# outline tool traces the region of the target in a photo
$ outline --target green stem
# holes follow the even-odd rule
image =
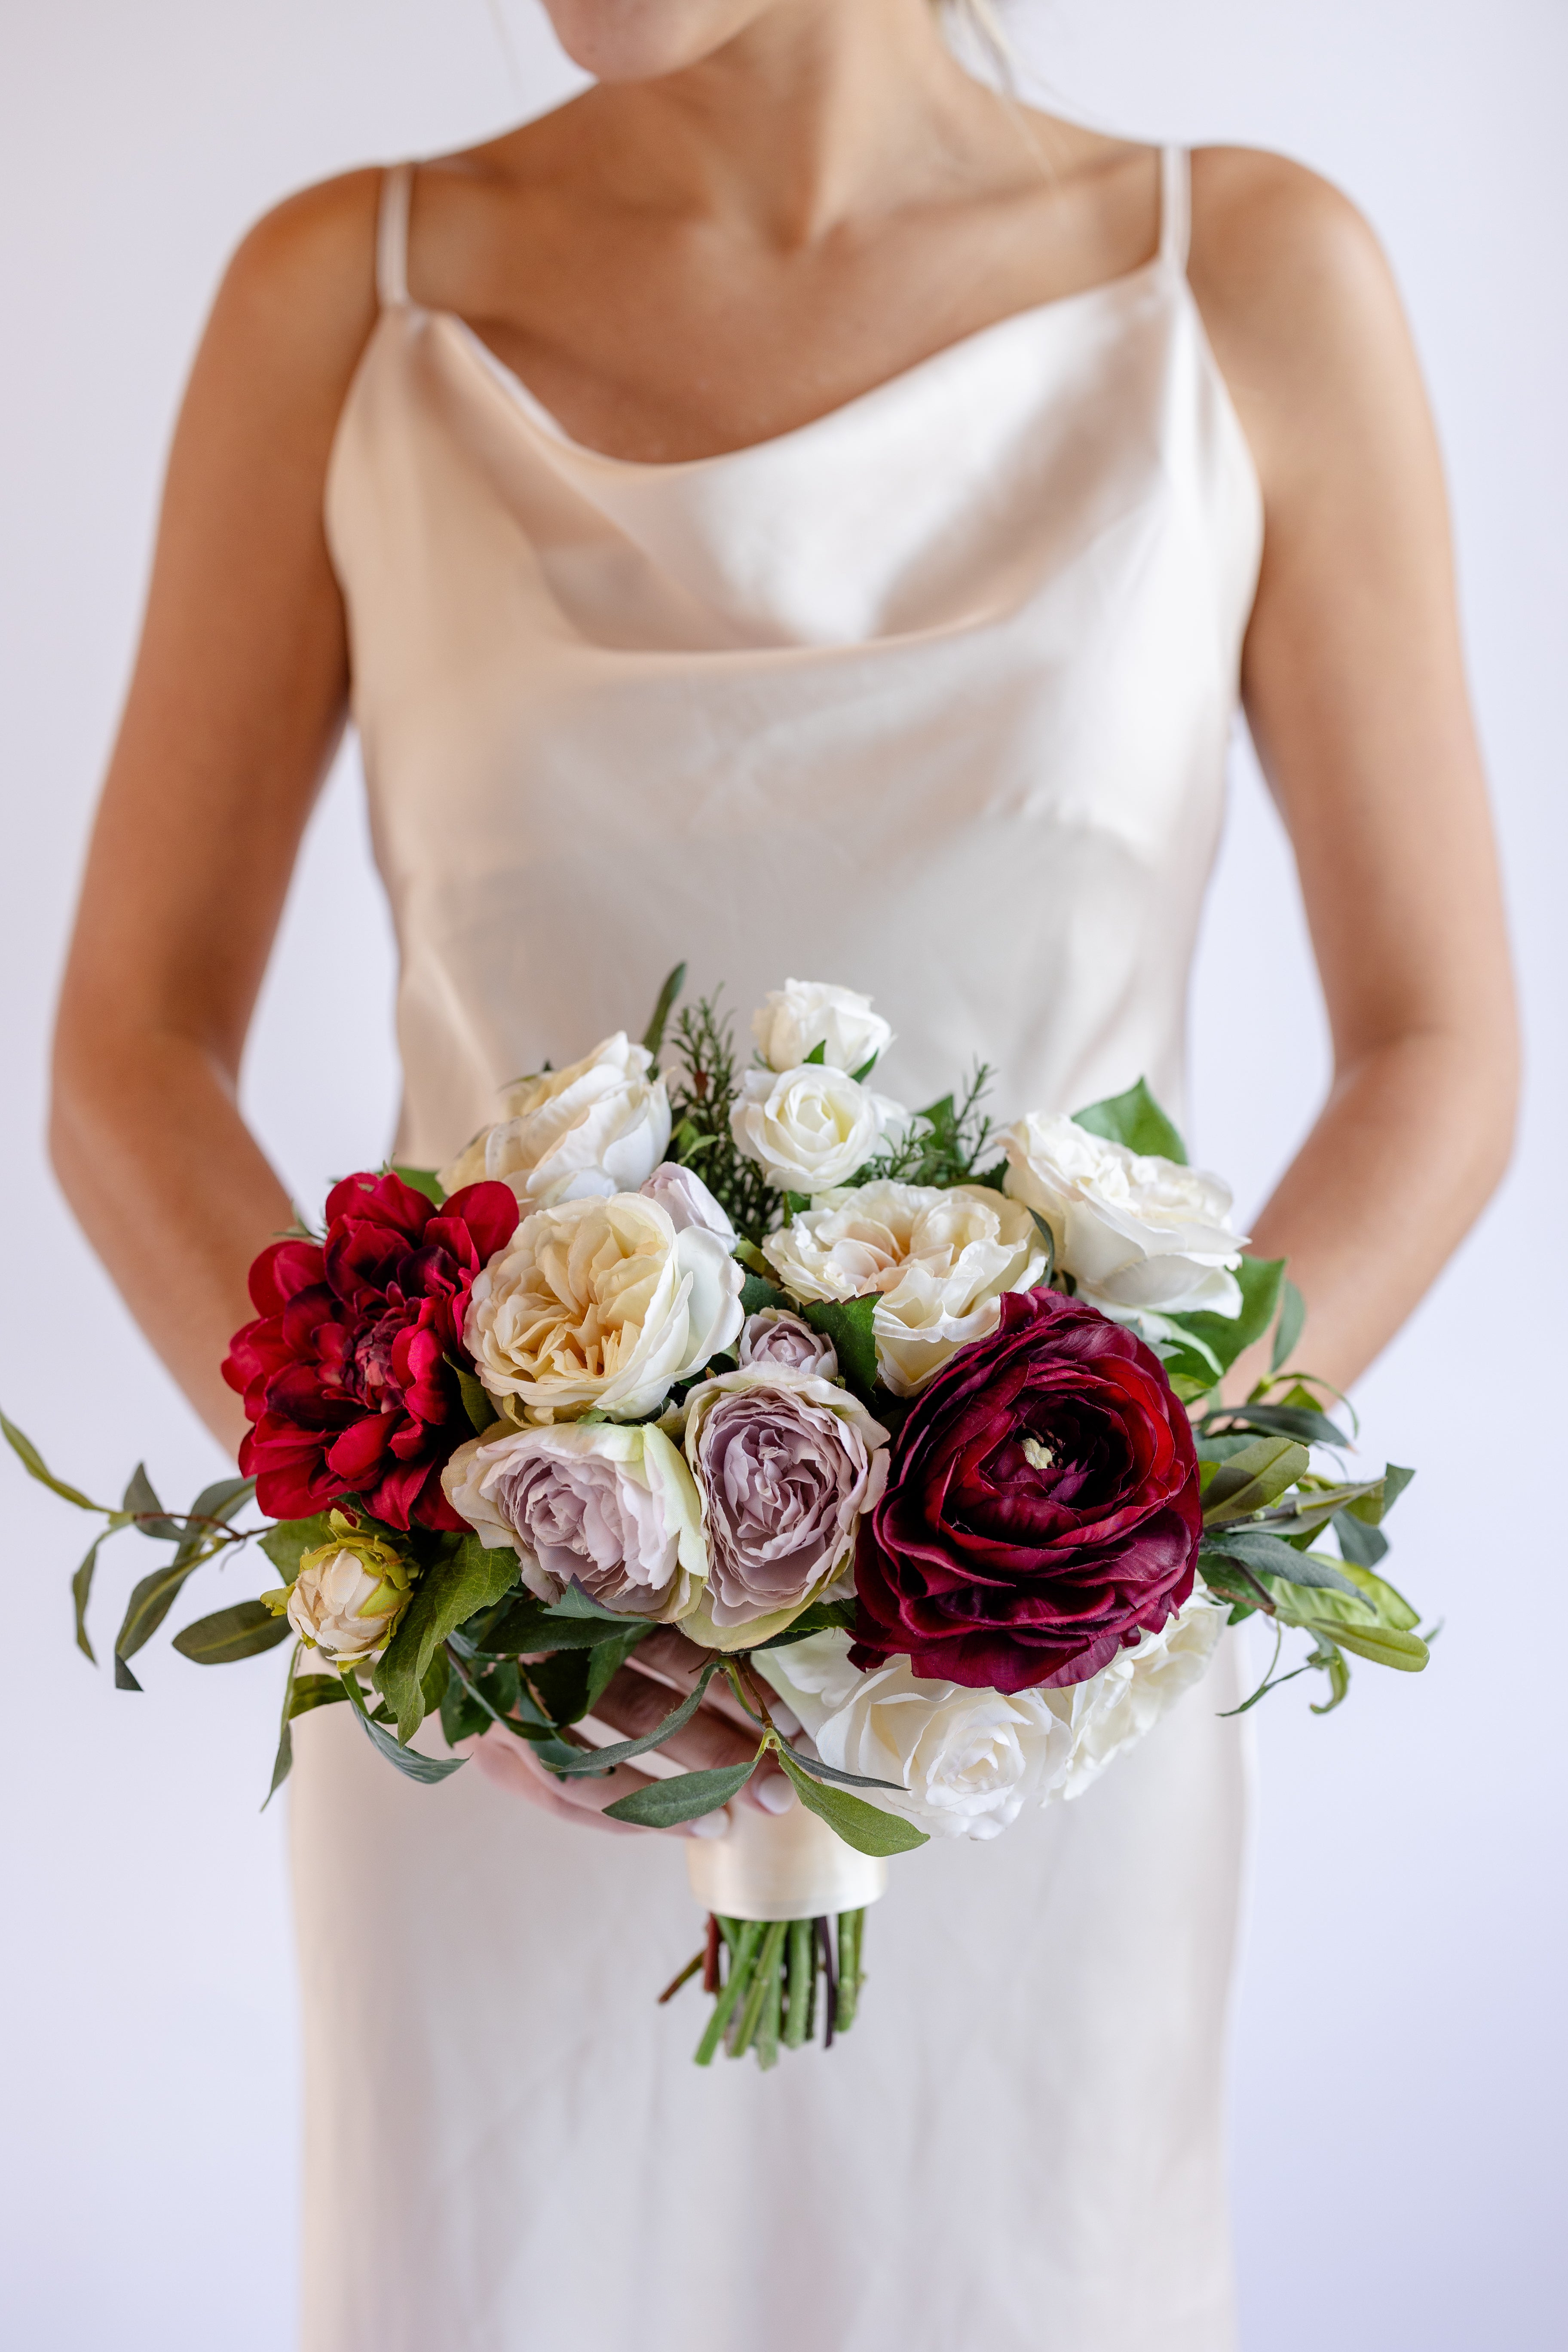
[[[838,1995],[837,2026],[839,2033],[848,2030],[855,2018],[860,1978],[860,1930],[864,1915],[862,1910],[838,1916]]]
[[[811,1920],[800,1919],[788,1923],[788,1983],[787,2013],[784,2034],[784,2046],[793,2049],[803,2047],[809,2034],[814,1961]]]
[[[729,2054],[734,2059],[742,2056],[755,2035],[768,1991],[770,1979],[776,1971],[786,1923],[776,1921],[768,1924]]]
[[[751,1978],[756,1952],[763,1935],[762,1922],[744,1922],[737,1942],[733,1945],[729,1979],[720,1995],[695,2054],[695,2063],[703,2066],[711,2063],[735,2006]]]
[[[773,1966],[767,1975],[766,1988],[756,2040],[756,2053],[759,2065],[765,2072],[776,2064],[779,2052],[787,1932],[787,1923],[779,1923],[786,1930],[780,1941]]]

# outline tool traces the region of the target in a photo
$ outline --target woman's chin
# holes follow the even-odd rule
[[[559,43],[574,63],[603,84],[631,83],[662,78],[697,64],[726,44],[770,7],[771,0],[543,0]]]

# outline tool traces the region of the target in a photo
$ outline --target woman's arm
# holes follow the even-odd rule
[[[371,264],[378,175],[367,172],[292,200],[247,237],[227,272],[197,358],[173,446],[143,635],[92,841],[58,1014],[51,1135],[54,1166],[73,1209],[147,1335],[216,1435],[234,1447],[244,1418],[218,1370],[231,1334],[250,1313],[245,1278],[251,1256],[293,1216],[286,1194],[236,1108],[239,1058],[305,822],[341,733],[347,686],[344,619],[321,520],[327,462],[337,417],[375,312]]]
[[[1301,1360],[1342,1387],[1358,1377],[1418,1300],[1499,1181],[1511,1149],[1518,1059],[1510,974],[1483,775],[1466,691],[1442,470],[1423,386],[1389,269],[1372,235],[1349,203],[1311,174],[1273,157],[1216,149],[1194,158],[1192,283],[1260,471],[1267,519],[1262,572],[1244,653],[1244,700],[1257,750],[1293,845],[1331,1025],[1335,1076],[1321,1115],[1254,1227],[1258,1254],[1287,1256],[1310,1311]],[[1238,1395],[1261,1368],[1255,1356],[1226,1384]]]

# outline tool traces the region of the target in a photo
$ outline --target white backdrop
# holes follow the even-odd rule
[[[1543,1627],[1562,1603],[1562,1544],[1542,1475],[1561,1464],[1555,1406],[1563,1087],[1553,1015],[1563,1001],[1561,674],[1567,616],[1563,415],[1568,18],[1554,0],[1026,0],[1014,19],[1058,99],[1131,132],[1278,146],[1326,171],[1364,205],[1393,253],[1430,377],[1452,474],[1476,689],[1495,782],[1531,1027],[1531,1089],[1521,1159],[1497,1206],[1359,1396],[1377,1451],[1425,1467],[1398,1517],[1395,1570],[1447,1623],[1429,1675],[1414,1684],[1360,1669],[1352,1706],[1320,1724],[1295,1685],[1258,1714],[1265,1795],[1235,2061],[1235,2187],[1247,2352],[1306,2352],[1331,2331],[1343,2352],[1543,2352],[1560,2340],[1564,1961],[1559,1680]],[[89,809],[131,652],[167,430],[194,340],[224,255],[247,220],[293,185],[353,163],[461,143],[572,86],[529,0],[506,0],[521,72],[515,90],[485,0],[150,0],[6,2],[0,44],[0,244],[6,330],[0,379],[0,719],[5,806],[0,1401],[63,1469],[101,1491],[142,1453],[169,1499],[186,1500],[216,1455],[130,1324],[54,1192],[41,1149],[47,1027]],[[71,1649],[68,1578],[81,1548],[72,1516],[0,1462],[8,1655],[1,2210],[7,2341],[42,2352],[113,2342],[124,2352],[279,2352],[291,2338],[297,2097],[281,1804],[260,1819],[280,1678],[277,1656],[211,1675],[150,1648],[142,1698],[120,1696]],[[313,825],[247,1066],[247,1107],[300,1198],[384,1149],[394,1104],[387,938],[347,761]],[[1254,1206],[1307,1123],[1325,1070],[1322,1029],[1283,842],[1250,767],[1243,760],[1194,997],[1195,1144]],[[94,1630],[105,1656],[134,1561],[109,1550]]]

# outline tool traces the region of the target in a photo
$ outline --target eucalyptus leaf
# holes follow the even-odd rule
[[[151,1539],[179,1542],[186,1532],[180,1522],[169,1516],[152,1486],[143,1465],[139,1462],[127,1486],[121,1506],[121,1515],[131,1518],[140,1533]]]
[[[123,1657],[117,1653],[114,1659],[114,1683],[117,1689],[140,1693],[142,1687]]]
[[[577,1777],[606,1770],[658,1748],[680,1730],[693,1718],[720,1663],[714,1660],[703,1668],[693,1690],[661,1722],[647,1734],[585,1752],[574,1751],[571,1763],[552,1766],[559,1777]]]
[[[1306,1318],[1305,1302],[1297,1286],[1286,1276],[1281,1282],[1279,1309],[1271,1354],[1270,1370],[1279,1372],[1300,1340]]]
[[[1258,1575],[1310,1588],[1339,1591],[1358,1599],[1355,1587],[1342,1565],[1325,1555],[1302,1552],[1267,1531],[1254,1527],[1229,1527],[1208,1537],[1200,1553],[1200,1562],[1213,1551],[1239,1562]]]
[[[289,1661],[282,1699],[279,1739],[271,1779],[261,1810],[265,1812],[272,1798],[286,1780],[291,1769],[293,1750],[291,1719],[295,1710],[296,1676],[303,1644],[297,1642]]]
[[[96,1665],[96,1659],[86,1628],[86,1612],[90,1594],[99,1549],[110,1530],[106,1530],[96,1538],[73,1577],[71,1586],[74,1608],[76,1642],[79,1649]]]
[[[373,1722],[356,1678],[351,1673],[343,1676],[343,1686],[365,1733],[378,1751],[407,1777],[422,1785],[432,1785],[446,1779],[460,1768],[467,1759],[459,1758],[439,1759],[426,1756],[404,1745],[392,1732]]]
[[[1343,1450],[1348,1442],[1344,1432],[1326,1415],[1317,1410],[1293,1406],[1248,1403],[1243,1406],[1216,1409],[1218,1415],[1232,1423],[1232,1433],[1288,1435],[1308,1444],[1322,1444]]]
[[[1389,1552],[1389,1541],[1378,1527],[1366,1525],[1347,1509],[1334,1513],[1332,1523],[1345,1559],[1373,1569]]]
[[[669,1014],[685,984],[687,963],[683,961],[671,970],[664,981],[642,1041],[644,1048],[656,1058],[661,1050]]]
[[[134,1655],[158,1628],[197,1563],[194,1560],[174,1560],[141,1580],[133,1589],[115,1643],[115,1657],[122,1662]]]
[[[665,1829],[716,1811],[735,1797],[756,1769],[756,1758],[741,1764],[648,1781],[646,1786],[604,1808],[606,1818],[654,1829]]]
[[[873,1776],[863,1776],[826,1763],[818,1757],[805,1758],[777,1734],[782,1756],[791,1759],[814,1779],[824,1779],[841,1786],[885,1789],[898,1794],[904,1793],[901,1785]]]
[[[1072,1114],[1073,1122],[1089,1133],[1121,1144],[1140,1156],[1158,1156],[1185,1166],[1187,1154],[1180,1132],[1160,1108],[1142,1076],[1122,1095],[1094,1103]]]
[[[0,1431],[30,1475],[62,1498],[79,1507],[96,1512],[106,1510],[78,1489],[60,1480],[47,1468],[35,1445],[23,1433],[0,1412]]]
[[[200,1664],[227,1664],[268,1651],[292,1636],[292,1629],[286,1616],[276,1615],[258,1600],[245,1600],[186,1625],[173,1639],[173,1648],[187,1658]]]
[[[802,1803],[855,1850],[879,1857],[910,1851],[929,1842],[926,1834],[899,1816],[873,1806],[837,1787],[826,1785],[810,1777],[790,1755],[781,1754],[780,1760]]]
[[[1267,1437],[1255,1440],[1213,1467],[1203,1486],[1203,1513],[1205,1528],[1247,1517],[1268,1506],[1296,1483],[1310,1465],[1308,1448],[1286,1437]]]
[[[374,1687],[387,1699],[397,1720],[399,1738],[405,1744],[424,1717],[422,1685],[435,1654],[451,1632],[477,1612],[499,1601],[519,1580],[519,1561],[510,1546],[488,1548],[474,1535],[464,1538],[450,1554],[426,1566],[374,1675]]]

